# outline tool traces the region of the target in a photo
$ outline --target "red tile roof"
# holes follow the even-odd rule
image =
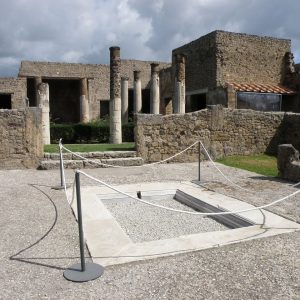
[[[295,91],[292,90],[286,87],[281,86],[277,85],[263,84],[244,84],[236,83],[232,82],[234,83],[227,83],[227,86],[230,86],[237,91],[242,92],[249,92],[264,93],[268,93],[287,94],[295,94]]]

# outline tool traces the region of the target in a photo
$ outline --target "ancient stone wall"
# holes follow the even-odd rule
[[[44,77],[46,78],[69,79],[92,78],[101,76],[105,71],[108,66],[105,65],[93,64],[65,63],[49,62],[22,61],[19,72],[19,77]]]
[[[186,57],[186,91],[189,92],[200,89],[210,87],[216,87],[216,44],[215,40],[216,32],[213,32],[187,44],[173,50],[172,55],[173,77],[175,76],[174,72],[175,60],[176,55],[180,54],[184,54]]]
[[[38,108],[28,108],[24,109],[0,110],[0,169],[13,169],[33,167],[37,167],[38,163],[38,159],[42,157],[43,153],[43,144],[41,120],[41,110]]]
[[[199,90],[206,88],[213,89],[218,86],[224,86],[226,82],[251,83],[262,83],[275,84],[282,83],[284,78],[284,59],[285,53],[291,51],[291,41],[286,39],[281,39],[221,31],[215,31],[198,39],[178,48],[173,50],[172,57],[173,70],[174,69],[175,55],[181,53],[186,55],[186,87],[187,93]]]
[[[291,51],[291,41],[287,39],[281,39],[236,33],[217,31],[216,34],[216,46],[217,50],[216,54],[217,70],[216,85],[223,85],[227,82],[247,83],[276,84],[283,83],[285,72],[284,63],[285,65],[285,53]]]
[[[11,94],[11,99],[12,107],[13,109],[20,108],[24,108],[25,106],[25,99],[27,95],[27,84],[26,79],[22,78],[0,78],[0,93],[7,94]]]
[[[143,115],[137,115],[136,120],[135,138],[138,155],[143,157],[147,161],[157,161],[168,157],[184,149],[198,140],[202,140],[212,156],[217,158],[229,155],[263,153],[276,153],[278,144],[285,143],[290,143],[300,150],[300,114],[288,113],[281,112],[275,113],[263,112],[248,110],[241,110],[225,109],[220,106],[213,106],[210,108],[183,115],[175,115],[177,114],[163,116]],[[178,157],[176,161],[195,161],[197,158],[197,146],[182,155]]]

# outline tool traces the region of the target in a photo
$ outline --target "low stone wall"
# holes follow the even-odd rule
[[[0,169],[13,169],[37,167],[39,160],[43,154],[43,145],[41,119],[41,112],[39,108],[27,108],[24,109],[0,110]]]
[[[146,161],[157,161],[168,157],[184,149],[198,140],[201,140],[214,159],[230,155],[264,153],[276,154],[277,150],[277,145],[284,143],[292,143],[298,150],[300,147],[300,114],[279,112],[275,113],[267,112],[261,112],[249,110],[241,110],[225,109],[220,106],[211,106],[210,108],[196,112],[184,114],[160,115],[146,115],[140,114],[136,115],[135,138],[137,151],[137,155],[142,157]],[[175,160],[180,162],[195,161],[197,158],[198,146],[188,151],[183,155],[178,156]]]

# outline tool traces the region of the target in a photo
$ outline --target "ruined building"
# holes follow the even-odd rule
[[[122,103],[122,118],[124,123],[134,112],[162,114],[191,112],[205,108],[209,105],[218,104],[231,108],[246,108],[269,111],[300,111],[299,98],[300,84],[299,65],[295,65],[291,51],[291,41],[287,39],[280,39],[220,31],[215,31],[172,51],[172,63],[129,60],[120,60],[119,74]],[[27,105],[36,106],[40,104],[39,100],[40,94],[39,87],[42,82],[48,84],[49,92],[49,99],[50,119],[55,122],[84,122],[109,115],[110,87],[110,65],[104,65],[43,62],[22,61],[17,78],[0,78],[0,109],[8,109],[21,108]]]

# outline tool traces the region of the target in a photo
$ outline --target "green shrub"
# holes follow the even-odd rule
[[[122,125],[122,141],[125,142],[134,142],[134,125],[133,123],[130,123]]]
[[[75,141],[75,133],[74,128],[72,124],[55,124],[51,123],[50,128],[50,133],[51,143],[58,143],[59,139],[62,138],[65,144],[66,143],[74,143]]]
[[[64,143],[108,143],[109,141],[109,132],[110,134],[109,125],[107,122],[99,121],[94,121],[88,123],[66,124],[51,124],[50,131],[51,139],[51,143],[57,143],[60,138],[62,138]],[[122,136],[123,142],[134,142],[134,127],[133,123],[129,123],[122,126]]]

